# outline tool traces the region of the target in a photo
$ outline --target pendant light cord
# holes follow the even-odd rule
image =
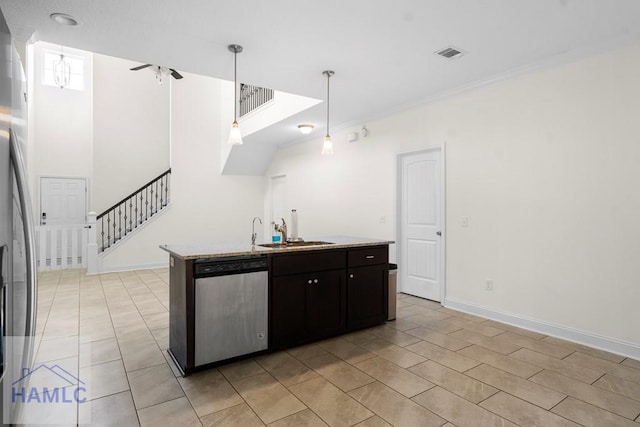
[[[326,99],[327,105],[327,137],[330,137],[330,121],[329,117],[330,109],[330,77],[334,75],[334,72],[330,70],[325,70],[322,74],[327,76],[327,101]]]
[[[330,121],[329,116],[330,95],[330,77],[331,77],[330,73],[327,73],[327,136],[329,136],[330,135],[329,126]]]
[[[237,122],[237,48],[235,52],[234,50],[234,122]]]

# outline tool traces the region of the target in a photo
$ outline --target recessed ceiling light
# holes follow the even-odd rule
[[[314,126],[310,124],[300,124],[302,125],[298,125],[298,128],[302,134],[308,134],[313,130]]]
[[[73,17],[67,14],[61,13],[54,13],[50,15],[51,19],[60,24],[70,26],[76,26],[78,25],[78,21]]]

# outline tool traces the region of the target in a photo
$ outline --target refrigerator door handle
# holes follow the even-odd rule
[[[10,149],[11,160],[15,171],[21,211],[25,237],[25,251],[27,267],[27,318],[25,324],[25,336],[35,336],[36,320],[36,299],[37,295],[36,286],[37,273],[36,264],[36,253],[34,245],[35,239],[35,231],[32,217],[31,216],[31,206],[23,158],[14,132],[10,130]]]

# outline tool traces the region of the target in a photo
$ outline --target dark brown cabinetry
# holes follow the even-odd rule
[[[375,325],[386,321],[388,314],[388,250],[386,246],[350,250],[348,256],[347,293],[347,328],[352,329],[357,329]]]
[[[273,255],[272,260],[272,271],[270,285],[270,347],[280,347],[298,344],[337,334],[346,329],[346,288],[345,284],[346,250],[334,250],[299,254]]]
[[[307,329],[310,336],[315,337],[324,337],[337,334],[345,329],[346,323],[345,282],[345,274],[343,270],[332,270],[313,274],[314,278],[308,280],[306,290],[306,311]]]
[[[339,247],[308,250],[275,252],[263,255],[261,269],[268,268],[268,351],[299,345],[382,323],[387,320],[388,302],[388,245],[377,244],[352,248]],[[210,349],[197,344],[198,332],[205,328],[218,326],[207,320],[197,322],[199,314],[207,314],[209,310],[226,310],[230,305],[220,302],[221,293],[213,292],[213,287],[224,289],[226,281],[208,279],[219,274],[217,269],[228,261],[235,266],[238,262],[237,258],[229,259],[225,257],[186,259],[172,255],[170,261],[170,309],[169,352],[183,374],[188,374],[210,366],[243,357],[245,353],[225,360],[210,357],[211,363],[198,362],[198,350]],[[242,255],[252,262],[257,255]],[[238,334],[225,329],[228,336],[233,337]],[[223,340],[216,338],[215,343],[223,347]],[[216,298],[205,297],[216,294]],[[238,299],[244,301],[241,294]]]
[[[270,349],[299,344],[382,323],[387,320],[388,306],[388,245],[345,250],[314,251],[296,254],[273,255],[271,263],[270,292]]]

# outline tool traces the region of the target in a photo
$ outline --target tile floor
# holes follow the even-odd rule
[[[90,405],[83,405],[66,420],[70,426],[91,419],[91,425],[134,426],[327,426],[564,426],[640,426],[640,362],[612,354],[441,307],[438,303],[398,294],[398,319],[381,326],[301,347],[242,361],[182,378],[168,359],[168,269],[159,269],[88,276],[78,270],[44,273],[39,276],[37,362],[56,363],[88,382]]]

